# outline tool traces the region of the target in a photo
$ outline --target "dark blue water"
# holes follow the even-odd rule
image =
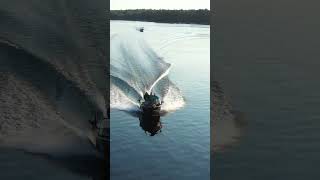
[[[320,15],[317,9],[318,5],[317,1],[256,1],[246,0],[241,2],[231,0],[217,3],[216,10],[220,9],[215,22],[216,29],[215,36],[214,65],[213,71],[215,79],[220,82],[235,107],[245,113],[248,124],[246,131],[238,146],[227,152],[215,154],[213,160],[214,179],[232,180],[237,179],[258,180],[281,179],[319,179],[320,175],[318,169],[320,162],[318,153],[320,149],[319,142],[320,113],[319,108],[320,103],[319,66],[319,33],[320,25],[317,20]]]

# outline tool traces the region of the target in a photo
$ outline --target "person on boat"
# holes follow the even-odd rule
[[[150,97],[150,95],[146,92],[144,95],[144,100],[147,101]]]

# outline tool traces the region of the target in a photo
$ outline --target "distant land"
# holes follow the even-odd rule
[[[140,21],[156,22],[167,23],[177,23],[196,24],[200,24],[209,25],[210,15],[210,10],[206,9],[194,10],[164,10],[142,9],[137,9],[135,10],[111,10],[111,20],[119,20]]]

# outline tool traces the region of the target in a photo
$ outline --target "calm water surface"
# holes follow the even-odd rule
[[[317,8],[320,4],[315,1],[267,1],[263,0],[259,1],[249,0],[239,1],[229,0],[217,2],[216,7],[218,11],[215,23],[214,76],[221,83],[236,109],[245,112],[248,124],[247,130],[242,138],[239,146],[227,152],[214,154],[213,162],[214,179],[232,180],[237,179],[255,180],[286,179],[294,180],[309,179],[319,179],[320,175],[318,168],[320,164],[319,148],[320,135],[319,131],[320,125],[320,86],[319,35],[320,25],[318,21],[320,14]]]

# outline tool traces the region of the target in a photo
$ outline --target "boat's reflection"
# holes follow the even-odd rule
[[[162,111],[155,113],[146,113],[139,111],[126,111],[126,113],[130,115],[139,119],[140,126],[145,133],[151,136],[153,136],[160,133],[163,126],[162,127],[161,117],[166,115],[168,113],[164,111]]]
[[[140,125],[140,127],[146,132],[144,133],[151,135],[149,136],[153,136],[161,132],[162,126],[160,115],[161,114],[149,114],[141,113],[139,117]]]

